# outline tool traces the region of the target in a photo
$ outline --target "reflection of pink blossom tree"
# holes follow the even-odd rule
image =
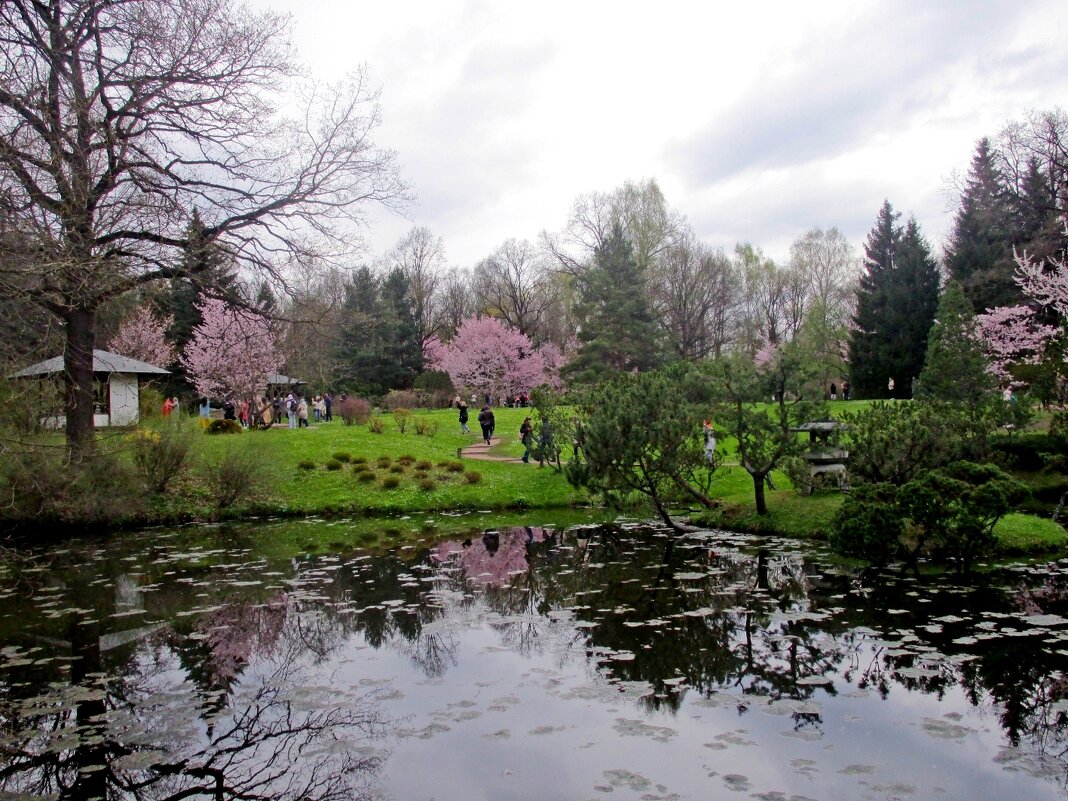
[[[192,337],[179,360],[200,395],[217,398],[253,398],[265,390],[268,374],[279,366],[278,347],[266,317],[250,310],[233,307],[218,299],[208,298],[196,305],[202,316],[203,322],[193,329]]]
[[[545,538],[545,529],[535,528],[528,529],[521,527],[501,529],[496,534],[497,548],[491,549],[486,547],[486,538],[473,541],[466,547],[460,542],[452,541],[440,543],[432,553],[432,558],[439,563],[458,561],[468,580],[483,586],[502,586],[511,581],[512,577],[529,571],[526,547],[529,542],[542,542]]]
[[[278,594],[263,604],[239,603],[225,605],[201,616],[197,624],[197,632],[205,639],[211,654],[211,663],[209,667],[213,680],[218,683],[226,683],[240,673],[254,654],[265,658],[271,656],[278,642],[287,616],[288,598],[285,594]]]
[[[438,364],[448,373],[456,389],[497,396],[509,396],[530,390],[539,385],[558,381],[556,371],[547,368],[545,357],[525,335],[492,317],[469,318],[460,327],[456,334],[444,348]]]
[[[158,317],[146,306],[142,306],[123,320],[118,330],[108,344],[108,349],[112,352],[158,366],[165,367],[174,363],[178,356],[176,348],[166,338],[166,332],[173,324],[173,316]]]

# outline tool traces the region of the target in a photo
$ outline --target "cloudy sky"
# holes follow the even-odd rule
[[[419,197],[406,218],[376,213],[368,239],[374,254],[386,250],[415,223],[443,237],[450,265],[471,266],[508,238],[535,239],[540,231],[562,229],[574,199],[583,192],[612,190],[627,180],[656,179],[672,207],[685,215],[704,242],[729,249],[747,240],[776,258],[786,258],[790,242],[814,226],[839,227],[859,248],[885,197],[899,210],[915,215],[929,239],[939,248],[952,221],[952,176],[965,172],[977,139],[1034,110],[1068,106],[1068,4],[1062,0],[947,2],[646,2],[357,2],[353,0],[251,0],[253,6],[292,13],[299,56],[313,76],[334,81],[363,63],[380,89],[384,120],[377,137],[380,144],[397,151],[404,175]]]

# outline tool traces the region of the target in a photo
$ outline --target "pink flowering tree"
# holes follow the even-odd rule
[[[997,307],[977,316],[974,336],[979,340],[991,361],[990,371],[1005,385],[1011,384],[1010,367],[1015,364],[1039,364],[1051,341],[1061,333],[1061,328],[1044,324],[1037,316],[1034,308],[1026,306]],[[1025,295],[1038,307],[1051,309],[1060,315],[1062,326],[1068,317],[1068,252],[1062,252],[1046,261],[1036,260],[1025,252],[1019,252],[1014,254],[1017,266],[1013,277]],[[1068,217],[1065,218],[1065,229],[1068,234]]]
[[[178,357],[176,347],[166,339],[166,332],[173,324],[173,316],[158,317],[146,306],[142,306],[125,318],[107,346],[109,351],[161,367],[166,367],[174,363]]]
[[[435,367],[448,373],[454,385],[458,390],[497,397],[509,396],[528,391],[541,384],[559,382],[558,372],[547,365],[545,357],[524,334],[491,317],[469,318],[461,325],[456,334],[444,348]]]
[[[200,395],[213,398],[252,399],[266,390],[267,373],[277,370],[280,364],[279,349],[268,319],[263,315],[247,309],[233,307],[218,299],[208,298],[196,305],[202,316],[203,322],[193,329],[192,336],[179,360]]]
[[[1027,306],[997,307],[975,317],[974,335],[981,345],[990,362],[989,370],[1004,385],[1011,383],[1010,366],[1014,364],[1039,364],[1048,343],[1060,332],[1057,327],[1043,324],[1037,320],[1033,309]]]
[[[428,369],[439,370],[444,368],[440,367],[445,351],[445,349],[440,339],[436,335],[431,337],[423,343],[422,349],[424,366]]]

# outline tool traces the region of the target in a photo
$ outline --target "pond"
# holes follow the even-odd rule
[[[578,799],[1066,799],[1068,791],[1068,561],[992,568],[969,584],[944,576],[856,573],[795,542],[711,532],[675,537],[648,525],[516,526],[442,540],[416,534],[391,551],[359,549],[346,521],[267,522],[239,526],[151,531],[16,553],[0,557],[0,797],[185,799],[189,798]],[[307,550],[285,545],[314,538],[335,545]]]

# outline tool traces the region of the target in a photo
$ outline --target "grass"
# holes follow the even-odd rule
[[[226,437],[195,436],[195,458],[200,464],[215,463],[232,447],[252,447],[262,468],[267,488],[259,497],[223,517],[245,515],[293,517],[321,515],[418,515],[423,513],[552,509],[554,517],[589,501],[550,467],[457,458],[458,449],[478,441],[478,434],[461,434],[452,409],[414,413],[439,426],[434,436],[418,435],[413,424],[402,434],[389,416],[376,417],[385,425],[382,433],[373,433],[368,426],[347,426],[338,421],[306,429],[275,428]],[[778,490],[766,492],[769,515],[755,514],[752,480],[742,467],[724,466],[716,475],[710,494],[720,504],[716,510],[689,510],[698,524],[731,530],[823,539],[844,496],[837,492],[824,492],[802,497],[793,491],[785,474],[772,473]],[[1002,553],[1045,553],[1068,545],[1068,535],[1062,527],[1048,518],[1016,513],[1003,518],[995,529]],[[166,495],[153,501],[146,522],[166,523],[189,519],[208,519],[217,515],[194,469],[173,482]],[[496,409],[497,433],[502,442],[493,450],[500,455],[516,457],[523,453],[517,430],[528,409]],[[866,402],[830,402],[832,415],[861,408]],[[722,436],[719,444],[726,463],[736,458],[734,442]]]

